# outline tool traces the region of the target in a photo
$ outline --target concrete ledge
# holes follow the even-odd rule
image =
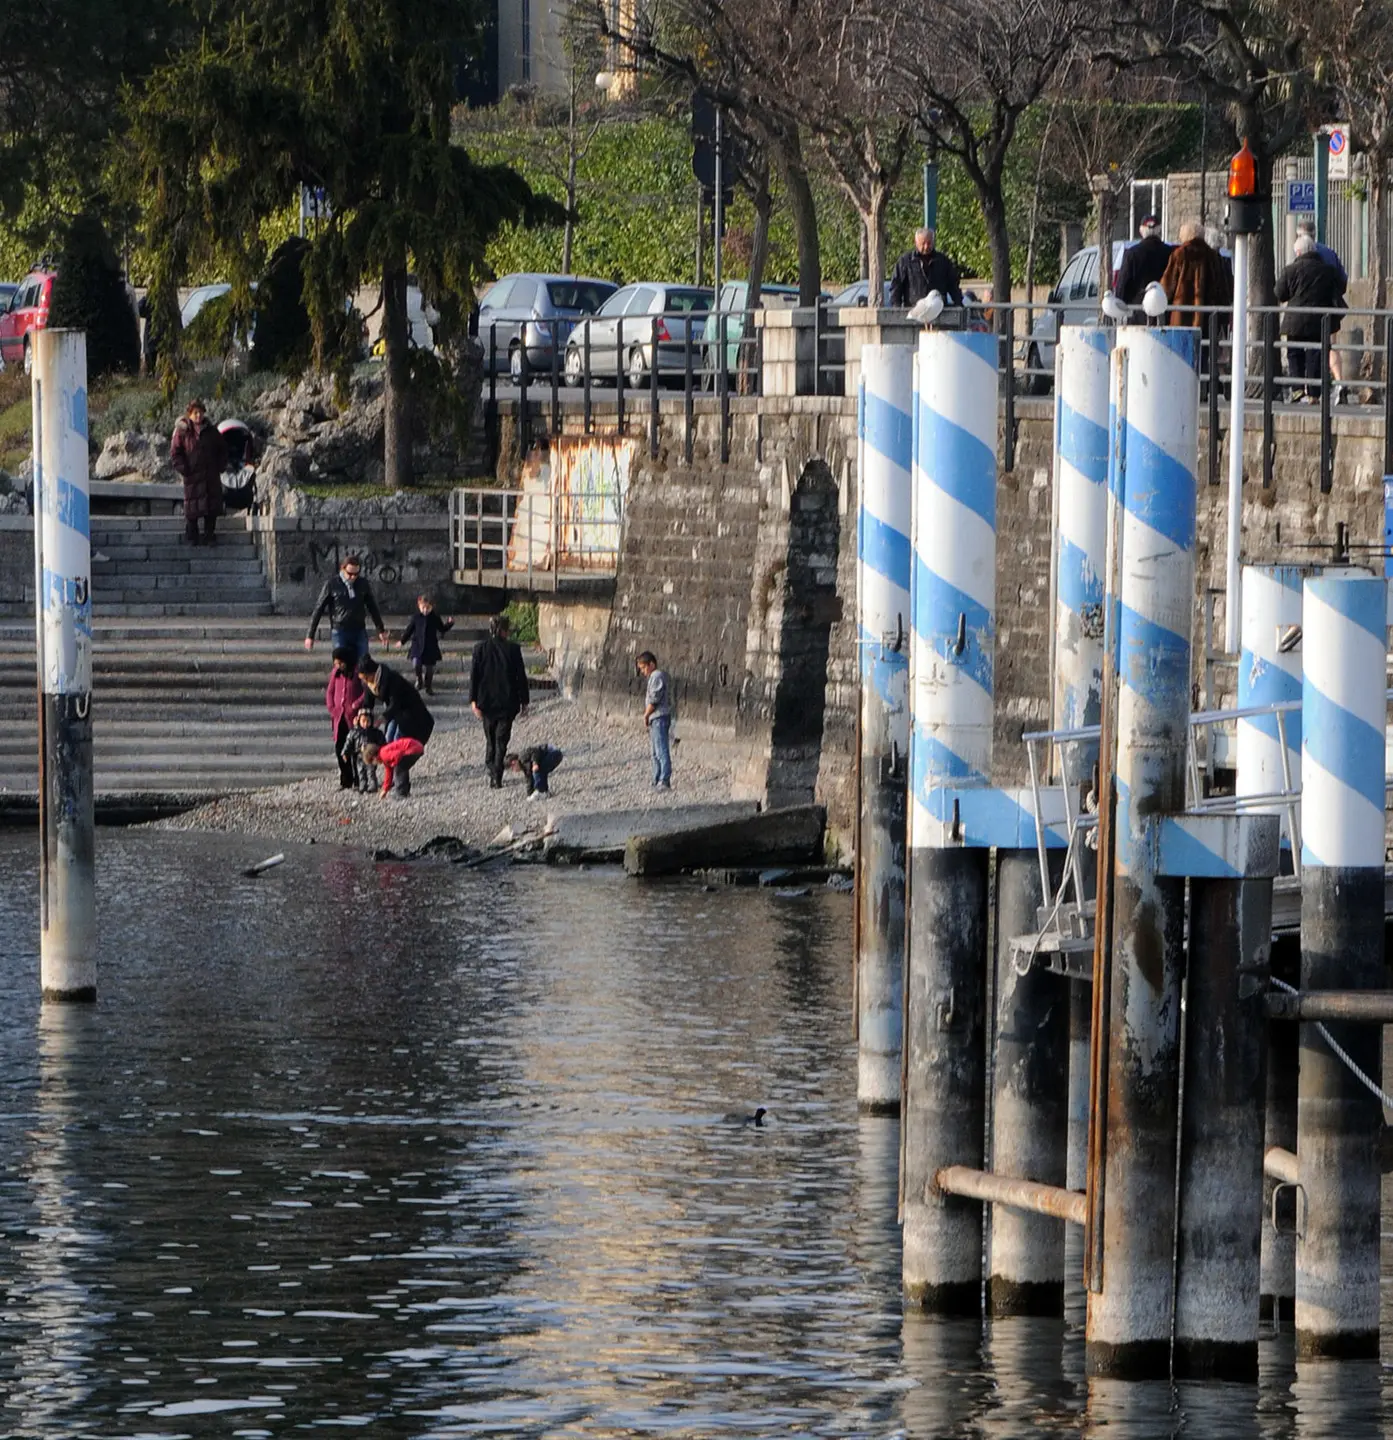
[[[545,858],[555,863],[620,863],[631,838],[638,834],[666,834],[750,818],[759,812],[755,801],[734,801],[701,805],[682,806],[668,810],[627,810],[604,813],[570,814],[547,818],[549,834],[544,849]]]
[[[670,875],[686,870],[757,865],[795,864],[815,859],[821,851],[826,822],[825,808],[819,805],[806,805],[766,811],[744,818],[693,826],[663,834],[632,835],[624,851],[625,872],[635,876]]]

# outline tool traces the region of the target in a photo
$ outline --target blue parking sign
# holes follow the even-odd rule
[[[1314,213],[1316,207],[1315,180],[1288,180],[1286,184],[1287,188],[1287,211],[1293,213]]]

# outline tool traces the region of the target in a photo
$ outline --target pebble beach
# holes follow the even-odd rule
[[[529,802],[523,776],[505,772],[503,790],[489,790],[483,764],[483,729],[470,718],[451,730],[438,727],[424,757],[412,772],[412,794],[406,801],[340,789],[333,752],[326,735],[324,775],[275,788],[238,792],[154,824],[159,828],[226,832],[263,836],[268,840],[408,851],[444,835],[474,847],[487,847],[509,826],[515,839],[527,832],[540,834],[553,816],[649,808],[668,809],[728,800],[732,786],[729,770],[689,760],[675,735],[673,787],[668,793],[652,789],[648,737],[637,713],[632,724],[603,722],[566,700],[551,696],[539,699],[514,726],[511,750],[547,741],[563,750],[566,759],[551,778],[549,798]]]

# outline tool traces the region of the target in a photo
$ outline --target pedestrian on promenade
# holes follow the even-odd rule
[[[1276,298],[1287,307],[1282,315],[1281,330],[1287,341],[1286,351],[1288,375],[1301,383],[1292,387],[1292,397],[1299,403],[1310,403],[1319,392],[1321,381],[1321,351],[1322,316],[1308,311],[1343,307],[1345,302],[1339,271],[1317,254],[1315,239],[1310,234],[1302,233],[1296,237],[1293,261],[1285,268],[1276,285]]]
[[[1140,222],[1138,242],[1125,249],[1119,269],[1115,292],[1118,298],[1129,306],[1138,306],[1148,285],[1163,279],[1173,248],[1161,238],[1159,221],[1155,215],[1149,215]]]
[[[935,231],[931,228],[921,228],[915,231],[914,248],[899,258],[891,274],[889,303],[892,308],[910,308],[934,290],[939,291],[947,305],[962,306],[963,298],[957,268],[949,257],[935,249]]]
[[[649,732],[653,763],[653,787],[665,791],[671,788],[671,755],[670,744],[671,710],[669,682],[666,673],[660,669],[652,652],[644,651],[636,658],[636,670],[646,680],[644,720]]]
[[[1219,253],[1205,241],[1202,226],[1191,220],[1180,227],[1180,243],[1171,253],[1160,281],[1172,306],[1168,322],[1171,326],[1197,326],[1208,332],[1208,318],[1200,312],[1201,307],[1222,307],[1232,304],[1232,278]]]
[[[430,740],[435,722],[423,699],[412,684],[396,671],[370,657],[359,662],[359,675],[366,687],[383,706],[382,719],[386,728],[387,748],[396,740],[406,739],[418,742],[421,751],[405,750],[394,752],[394,790],[400,799],[410,795],[410,771]],[[364,743],[360,751],[367,764],[378,763],[371,753],[373,747]]]
[[[1348,287],[1348,275],[1343,262],[1335,249],[1317,240],[1315,221],[1309,217],[1297,221],[1297,235],[1308,234],[1315,244],[1315,253],[1338,273],[1341,304]],[[1339,404],[1346,398],[1343,371],[1343,357],[1332,341],[1342,322],[1342,316],[1331,316],[1332,345],[1330,351],[1330,371],[1334,387],[1332,403]]]
[[[521,753],[511,753],[506,756],[505,767],[515,773],[520,773],[525,777],[528,800],[549,795],[549,777],[559,766],[564,758],[563,752],[555,746],[544,742],[524,749]]]
[[[454,627],[453,617],[442,618],[437,612],[430,597],[424,594],[417,597],[417,611],[403,629],[398,639],[398,648],[410,643],[410,658],[415,672],[416,688],[433,696],[433,676],[435,668],[442,660],[439,637]]]
[[[520,647],[510,639],[510,623],[506,616],[498,615],[490,623],[488,637],[474,645],[471,662],[470,701],[472,711],[484,724],[486,739],[485,763],[491,789],[500,789],[513,724],[518,715],[526,715],[530,698],[529,684]]]
[[[202,544],[216,545],[216,519],[223,511],[222,473],[226,462],[225,442],[217,428],[208,419],[202,399],[193,399],[188,404],[185,415],[176,423],[171,441],[170,463],[183,480],[185,532],[186,542],[194,547],[200,544],[199,521],[203,523]]]
[[[374,725],[372,712],[365,707],[357,712],[353,725],[343,747],[343,755],[351,766],[355,786],[362,793],[369,793],[378,787],[377,768],[375,764],[369,764],[364,757],[364,751],[368,746],[379,748],[388,743],[385,734]]]
[[[424,753],[424,745],[416,739],[404,735],[396,740],[379,745],[369,741],[364,743],[361,750],[363,761],[370,766],[381,764],[383,771],[383,781],[380,795],[384,798],[392,795],[400,799],[410,798],[410,770]]]
[[[367,692],[356,673],[357,656],[350,648],[334,649],[332,669],[326,686],[325,703],[331,718],[336,759],[338,764],[341,789],[351,789],[356,785],[353,758],[345,753],[345,746],[357,716],[366,704]]]
[[[334,649],[350,648],[360,661],[369,654],[369,645],[366,626],[369,615],[375,624],[379,642],[386,644],[389,638],[369,581],[362,577],[360,558],[351,552],[343,558],[338,573],[329,579],[322,588],[310,620],[304,644],[307,651],[312,650],[320,620],[327,612],[331,631],[331,642]]]

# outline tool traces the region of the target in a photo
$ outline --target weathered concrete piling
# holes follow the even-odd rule
[[[902,1059],[909,708],[911,471],[913,464],[914,351],[908,346],[875,346],[862,348],[858,615],[860,673],[858,824],[856,852],[856,1016],[858,1043],[858,1101],[862,1110],[892,1113],[899,1109]]]
[[[907,1299],[941,1313],[979,1313],[982,1276],[982,1213],[978,1203],[938,1192],[932,1177],[946,1165],[982,1165],[985,1094],[985,996],[989,854],[963,804],[974,793],[989,795],[992,747],[996,533],[996,339],[989,335],[926,331],[916,353],[916,441],[913,514],[914,579],[910,677],[912,711],[905,1059],[902,1128],[903,1282]],[[952,788],[960,795],[945,807],[941,798]]]
[[[40,689],[40,973],[44,999],[93,1000],[96,990],[95,850],[93,781],[91,564],[89,510],[87,384],[85,333],[52,328],[34,334],[33,404],[37,661]]]
[[[1384,982],[1384,934],[1386,582],[1356,571],[1306,580],[1303,606],[1302,857],[1301,990],[1376,989]],[[1296,1146],[1305,1217],[1296,1242],[1295,1308],[1298,1356],[1377,1357],[1379,1348],[1380,1168],[1378,1146],[1383,1120],[1379,1102],[1333,1051],[1320,1026],[1301,1023]],[[1376,1026],[1331,1022],[1325,1028],[1366,1076],[1381,1076],[1381,1030]]]

